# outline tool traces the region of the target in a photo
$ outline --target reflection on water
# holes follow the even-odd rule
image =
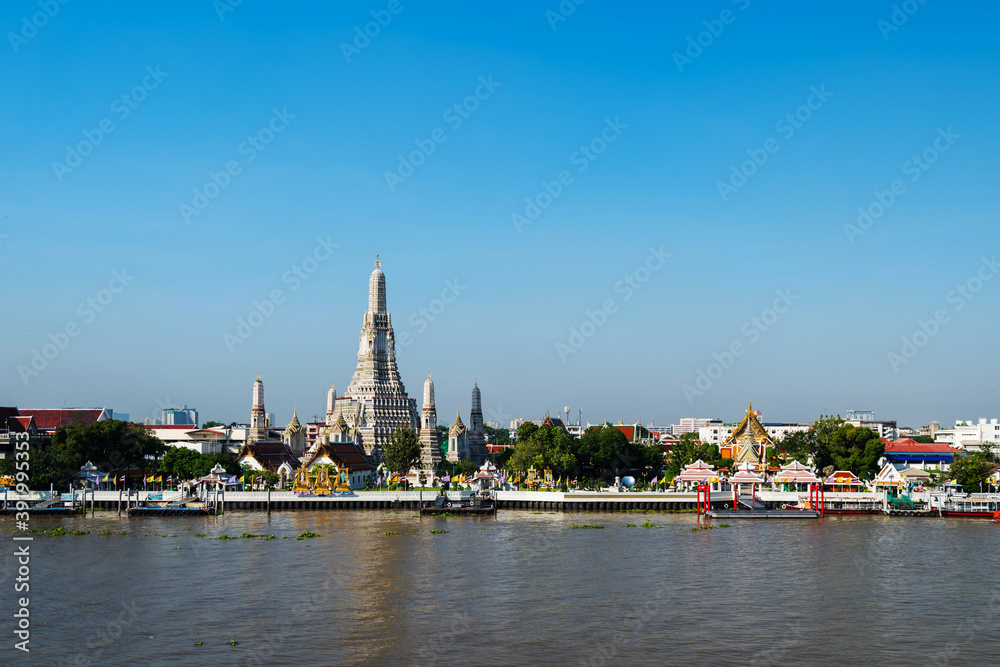
[[[999,526],[986,521],[857,516],[809,521],[744,521],[727,528],[686,514],[572,514],[501,512],[497,518],[419,518],[411,512],[349,511],[341,512],[236,513],[202,518],[34,518],[32,526],[90,530],[90,535],[39,536],[32,542],[31,585],[32,643],[28,664],[417,664],[440,663],[488,665],[561,664],[842,664],[852,662],[910,664],[1000,664]],[[3,559],[4,609],[13,610],[14,559]],[[16,653],[10,640],[0,650],[5,662]],[[321,535],[313,539],[295,539],[308,530]],[[601,525],[603,529],[571,528],[580,524]],[[97,534],[125,529],[127,536]]]

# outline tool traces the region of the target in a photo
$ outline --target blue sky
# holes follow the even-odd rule
[[[369,274],[380,254],[397,334],[399,366],[411,395],[418,397],[427,369],[434,373],[440,417],[449,422],[457,401],[467,415],[472,384],[478,379],[488,420],[535,418],[568,405],[589,421],[674,421],[685,416],[738,418],[749,397],[769,421],[800,421],[857,407],[911,426],[997,414],[995,337],[1000,289],[991,264],[997,239],[996,116],[1000,46],[994,29],[1000,10],[989,3],[913,3],[896,16],[891,2],[584,3],[563,17],[558,2],[428,3],[273,3],[247,0],[226,11],[206,1],[168,3],[68,3],[48,18],[37,1],[4,3],[0,52],[0,258],[4,263],[8,313],[0,335],[0,401],[24,407],[107,406],[141,419],[165,403],[196,406],[203,419],[247,420],[255,373],[263,374],[268,409],[284,423],[297,399],[301,417],[321,412],[329,383],[343,391],[353,372]],[[277,290],[281,300],[244,341],[225,337]],[[858,228],[858,208],[879,212],[883,213]],[[399,158],[421,163],[410,174]]]

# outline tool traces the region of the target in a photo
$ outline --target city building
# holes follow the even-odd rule
[[[147,424],[145,429],[168,446],[186,447],[202,454],[235,453],[240,451],[246,439],[246,429],[227,427],[215,427],[208,429],[199,428],[184,424],[163,425]]]
[[[924,436],[933,438],[937,441],[937,433],[940,429],[940,423],[936,421],[932,421],[927,425],[921,427],[916,431],[915,435],[919,437]]]
[[[991,450],[995,453],[1000,453],[1000,422],[996,419],[980,418],[975,424],[970,420],[966,422],[958,421],[952,429],[941,429],[936,432],[936,439],[941,442],[945,442],[970,451],[975,451],[985,449]]]
[[[721,418],[682,418],[679,424],[671,425],[670,429],[671,435],[678,436],[691,432],[699,432],[701,428],[712,423],[722,423]]]
[[[160,423],[166,425],[192,425],[197,426],[199,422],[197,410],[188,408],[187,404],[177,408],[169,408],[162,410],[162,417]]]
[[[845,423],[858,427],[868,428],[875,432],[880,438],[887,440],[896,440],[899,436],[896,420],[875,420],[875,411],[865,410],[847,410],[844,420]]]

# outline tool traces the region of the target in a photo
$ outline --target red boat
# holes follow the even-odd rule
[[[942,516],[951,517],[982,518],[990,518],[1000,523],[1000,496],[991,495],[985,497],[951,498],[943,505],[940,511]]]

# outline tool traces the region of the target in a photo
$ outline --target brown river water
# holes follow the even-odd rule
[[[4,627],[0,664],[77,665],[217,664],[224,665],[572,665],[1000,665],[1000,526],[984,520],[844,516],[808,521],[700,521],[692,514],[500,512],[497,517],[418,517],[411,511],[277,512],[232,512],[220,517],[119,519],[114,512],[98,512],[96,517],[33,517],[30,527],[90,531],[89,535],[35,535],[30,545],[30,654],[15,650],[14,628],[16,561],[11,516],[0,519],[8,545],[2,562]],[[243,532],[276,537],[239,538]],[[126,535],[99,535],[99,531],[123,531]],[[308,530],[319,537],[295,539]],[[571,528],[586,523],[603,529]]]

